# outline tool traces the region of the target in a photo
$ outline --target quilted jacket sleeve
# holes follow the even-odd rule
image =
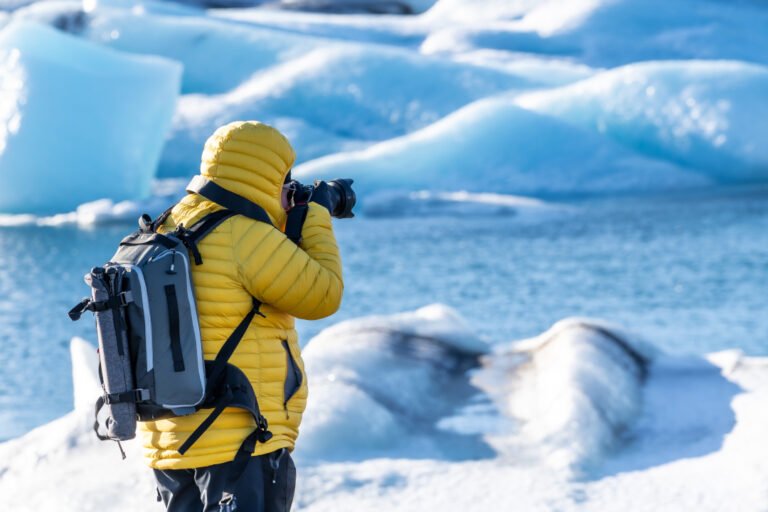
[[[302,232],[303,241],[298,247],[282,233],[268,225],[241,218],[233,230],[233,241],[234,255],[243,284],[248,292],[259,300],[295,317],[309,320],[323,318],[336,312],[340,305],[343,289],[340,255],[332,228],[330,216],[326,208],[310,202],[309,211]]]

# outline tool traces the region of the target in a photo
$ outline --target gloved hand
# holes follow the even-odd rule
[[[324,207],[331,213],[332,213],[331,199],[330,194],[328,187],[328,184],[324,181],[317,180],[314,185],[310,200],[312,202],[314,202]]]

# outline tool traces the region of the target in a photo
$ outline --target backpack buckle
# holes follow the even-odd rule
[[[121,392],[105,394],[105,403],[109,405],[119,403],[134,403],[151,400],[151,395],[149,389],[142,388]]]
[[[228,493],[224,493],[223,497],[219,502],[219,512],[233,512],[239,510],[237,506],[237,501],[235,495]]]
[[[134,302],[133,297],[133,295],[131,291],[124,291],[119,294],[118,297],[120,307],[124,307],[128,305],[130,303]]]
[[[79,303],[68,312],[68,315],[72,321],[76,321],[80,319],[84,311],[87,310],[91,302],[91,299],[86,297],[82,299]]]

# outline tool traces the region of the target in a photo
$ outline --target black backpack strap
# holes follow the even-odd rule
[[[255,449],[256,442],[267,442],[272,436],[268,429],[267,419],[261,414],[256,395],[246,375],[239,369],[231,364],[225,363],[218,379],[219,381],[215,388],[209,390],[207,396],[216,398],[212,403],[206,402],[205,408],[213,407],[213,409],[202,423],[188,437],[178,450],[181,455],[185,454],[213,423],[227,407],[231,407],[243,409],[250,413],[254,419],[256,426],[253,432],[246,437],[238,451],[235,460],[245,460],[246,462]],[[217,362],[206,361],[206,371],[209,385],[217,379],[212,375],[217,368]]]
[[[222,412],[224,408],[230,406],[232,401],[231,384],[226,382],[228,362],[256,314],[265,316],[258,311],[262,303],[253,297],[253,304],[251,309],[230,335],[219,351],[214,361],[206,363],[206,397],[218,396],[213,405],[214,409],[209,415],[192,433],[178,450],[182,455],[196,442]],[[257,423],[257,431],[261,428],[260,421],[264,422],[263,430],[266,430],[266,422],[258,411],[258,405],[254,414]],[[228,387],[222,394],[222,386]]]
[[[199,175],[193,178],[187,186],[186,191],[192,193],[196,193],[222,206],[227,209],[252,219],[272,225],[271,219],[263,208],[249,200],[238,195]]]
[[[169,207],[159,216],[155,220],[150,223],[149,228],[152,232],[157,232],[158,227],[159,227],[165,222],[172,212],[173,208],[177,205],[174,204]]]
[[[196,265],[200,265],[203,261],[197,245],[202,239],[213,231],[216,227],[229,218],[238,213],[228,210],[220,210],[207,215],[193,225],[191,228],[187,229],[182,225],[177,226],[174,235],[181,240],[187,249],[191,252]]]
[[[207,378],[208,393],[215,390],[218,386],[226,368],[228,362],[233,353],[245,334],[255,315],[265,316],[259,310],[262,303],[256,299],[252,297],[252,308],[238,325],[225,342],[213,362],[213,366]]]
[[[297,204],[288,212],[287,217],[285,235],[298,246],[302,239],[302,229],[308,213],[308,205],[304,203],[302,204]]]

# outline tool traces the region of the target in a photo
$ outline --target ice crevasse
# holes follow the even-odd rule
[[[121,54],[32,22],[13,22],[0,32],[0,190],[0,211],[11,213],[47,213],[73,210],[78,204],[104,197],[120,200],[141,198],[149,194],[166,131],[170,125],[180,87],[181,67],[178,63],[158,57]]]

